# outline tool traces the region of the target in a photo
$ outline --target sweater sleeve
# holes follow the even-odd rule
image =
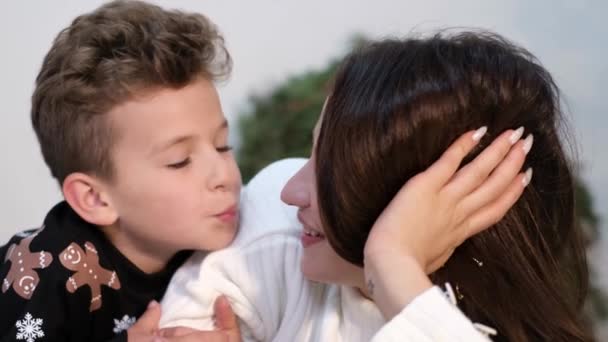
[[[294,236],[278,233],[272,233],[263,236],[249,244],[213,253],[207,256],[195,255],[175,274],[162,301],[162,310],[161,327],[184,326],[202,330],[209,330],[213,328],[213,302],[221,294],[226,295],[238,317],[244,341],[268,341],[273,339],[281,325],[286,311],[298,310],[298,296],[290,296],[289,293],[303,293],[305,284],[299,271],[299,252],[295,245],[297,241]],[[295,274],[286,276],[290,269]]]
[[[434,286],[418,296],[380,330],[373,338],[372,342],[418,341],[423,342],[445,341],[488,342],[489,338],[477,330],[475,326],[456,306],[451,303],[438,287]]]

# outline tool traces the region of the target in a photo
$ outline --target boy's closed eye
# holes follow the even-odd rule
[[[166,165],[168,167],[174,169],[180,169],[185,167],[189,165],[191,161],[190,157],[188,157],[184,159],[175,163],[173,163]],[[224,153],[229,152],[234,148],[231,146],[227,145],[225,146],[217,147],[216,150],[220,153]]]
[[[221,153],[223,153],[231,151],[234,148],[231,146],[227,145],[225,146],[217,147],[216,150]]]
[[[175,169],[180,169],[185,167],[189,165],[191,160],[190,157],[188,157],[178,162],[170,164],[167,165],[168,168]]]

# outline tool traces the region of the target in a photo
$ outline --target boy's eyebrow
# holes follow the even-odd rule
[[[189,140],[193,138],[193,136],[191,135],[183,135],[174,138],[165,143],[155,146],[151,149],[149,155],[151,156],[167,149],[175,145]]]
[[[151,149],[149,155],[151,156],[155,154],[165,150],[177,144],[193,139],[193,135],[183,135],[176,137],[163,144],[155,146]],[[229,125],[227,120],[225,118],[215,131],[227,129]]]

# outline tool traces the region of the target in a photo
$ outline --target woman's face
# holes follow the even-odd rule
[[[315,149],[322,116],[318,121],[313,133],[313,153],[309,160],[288,182],[282,191],[281,198],[286,204],[298,207],[298,219],[302,225],[301,241],[304,248],[301,263],[303,275],[310,280],[326,283],[333,283],[364,288],[364,278],[363,269],[346,261],[335,252],[325,237],[318,206],[316,186],[315,161]]]

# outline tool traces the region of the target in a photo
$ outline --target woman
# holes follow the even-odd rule
[[[586,265],[574,219],[572,176],[558,134],[560,116],[558,91],[550,76],[529,53],[494,35],[481,33],[439,34],[429,38],[380,41],[348,56],[338,72],[316,131],[313,156],[283,189],[283,201],[298,208],[297,216],[303,227],[302,249],[288,232],[289,212],[281,222],[282,211],[274,207],[265,213],[264,203],[244,204],[243,233],[247,227],[273,227],[259,237],[243,234],[232,248],[189,263],[175,278],[164,301],[165,323],[205,328],[203,321],[217,292],[227,294],[243,323],[246,340],[368,340],[373,336],[379,340],[441,340],[473,340],[470,323],[438,298],[436,284],[452,283],[447,288],[460,309],[473,321],[481,324],[498,341],[589,341],[580,313],[586,287]],[[531,180],[531,170],[518,174],[519,168],[495,166],[511,147],[506,161],[520,165],[528,152],[526,169],[532,166],[538,176]],[[493,154],[485,152],[456,173],[459,164],[470,148],[465,163],[475,158],[493,137]],[[531,184],[501,221],[498,208],[512,204],[527,184]],[[471,131],[454,144],[436,164],[432,164],[462,131]],[[273,175],[257,182],[271,184]],[[524,127],[530,135],[520,141]],[[491,224],[492,228],[466,239]],[[264,197],[250,195],[260,203]],[[391,320],[379,333],[385,319]]]
[[[425,40],[387,41],[377,43],[347,58],[337,76],[322,119],[314,157],[309,166],[315,170],[321,221],[328,240],[339,256],[353,264],[363,266],[363,252],[369,229],[403,183],[429,166],[460,131],[487,123],[489,132],[500,132],[510,127],[525,127],[534,139],[534,148],[527,157],[527,165],[533,167],[537,175],[522,197],[499,223],[460,245],[444,266],[430,276],[437,283],[450,282],[456,286],[459,306],[472,320],[495,327],[500,333],[496,340],[562,340],[567,341],[586,340],[579,310],[584,298],[587,277],[579,230],[574,223],[572,176],[559,136],[560,115],[558,90],[548,72],[541,67],[529,53],[494,35],[465,33],[448,37],[440,35]]]

